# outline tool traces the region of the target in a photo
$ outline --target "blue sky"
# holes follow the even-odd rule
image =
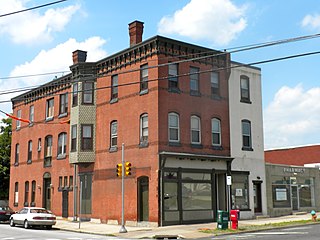
[[[140,0],[136,1],[122,0],[115,1],[97,0],[69,0],[62,3],[35,10],[0,18],[0,49],[2,58],[0,66],[0,91],[42,84],[54,78],[56,75],[24,78],[5,78],[31,74],[66,71],[72,63],[71,52],[77,49],[88,51],[88,61],[95,61],[129,47],[128,23],[137,20],[145,22],[143,39],[147,39],[155,35],[160,35],[219,50],[259,43],[315,34],[320,32],[320,6],[318,0],[267,0],[164,0],[158,1]],[[311,56],[258,65],[262,70],[262,91],[264,122],[265,149],[320,143],[320,55]],[[309,52],[319,51],[320,39],[313,39],[232,54],[232,60],[247,63],[265,60]],[[0,0],[0,15],[47,3],[51,0]],[[0,103],[0,110],[11,112],[11,104]],[[9,100],[14,94],[0,96],[0,101]]]

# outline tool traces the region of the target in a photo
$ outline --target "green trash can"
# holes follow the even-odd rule
[[[218,229],[222,229],[223,230],[228,229],[229,216],[229,212],[228,211],[218,210],[217,213],[217,227]]]

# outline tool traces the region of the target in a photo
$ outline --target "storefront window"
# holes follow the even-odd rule
[[[182,209],[185,210],[208,209],[212,209],[211,188],[211,184],[209,183],[182,183]]]
[[[289,185],[274,185],[272,186],[273,194],[273,207],[276,208],[280,208],[291,207],[290,198],[290,192]]]
[[[232,186],[231,184],[232,191],[231,195],[232,199],[232,209],[236,209],[245,210],[249,209],[248,182],[248,175],[244,174],[232,174]]]

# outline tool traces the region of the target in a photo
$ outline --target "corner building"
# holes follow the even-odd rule
[[[215,221],[217,209],[227,210],[228,206],[226,176],[231,174],[230,134],[228,81],[230,74],[230,55],[226,53],[159,36],[142,41],[143,23],[136,20],[129,24],[130,47],[97,62],[86,62],[86,52],[79,50],[73,51],[73,64],[70,68],[71,74],[47,84],[56,87],[63,81],[68,93],[66,121],[59,120],[59,115],[54,117],[53,122],[65,124],[50,125],[45,120],[41,119],[47,130],[39,127],[37,134],[43,138],[51,131],[53,132],[52,157],[61,150],[61,143],[58,132],[62,131],[66,133],[65,161],[53,157],[51,166],[44,169],[45,154],[39,157],[39,164],[14,166],[14,158],[12,156],[10,203],[15,202],[15,196],[19,194],[19,206],[23,204],[20,196],[26,195],[25,179],[27,169],[40,172],[35,177],[41,188],[47,188],[51,198],[50,208],[58,215],[96,221],[121,224],[121,179],[116,174],[116,165],[121,162],[122,157],[132,164],[131,175],[125,177],[125,217],[126,225],[166,225],[208,222]],[[42,114],[46,102],[51,98],[50,94],[40,91],[45,85],[34,92],[26,93],[13,99],[15,116],[19,116],[18,111],[22,110],[23,115],[28,114],[31,103],[26,100],[34,93],[34,101],[41,106],[34,109],[35,114]],[[13,156],[15,144],[27,145],[26,137],[32,130],[25,126],[24,137],[21,130],[13,132]],[[47,207],[45,194],[37,192],[35,205]],[[61,96],[58,91],[54,96],[56,105],[60,96],[60,104],[55,110],[61,108]],[[46,182],[46,172],[50,174],[50,184]],[[21,156],[28,153],[26,149],[18,152]],[[15,191],[15,182],[19,185]],[[57,126],[64,129],[58,131]]]

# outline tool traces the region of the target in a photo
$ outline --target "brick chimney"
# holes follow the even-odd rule
[[[87,52],[85,51],[79,50],[77,50],[73,52],[72,55],[73,60],[73,64],[81,63],[82,62],[86,62]]]
[[[136,21],[133,22],[129,24],[129,29],[130,43],[130,47],[131,47],[141,42],[142,42],[142,37],[143,33],[144,23],[136,20]]]

